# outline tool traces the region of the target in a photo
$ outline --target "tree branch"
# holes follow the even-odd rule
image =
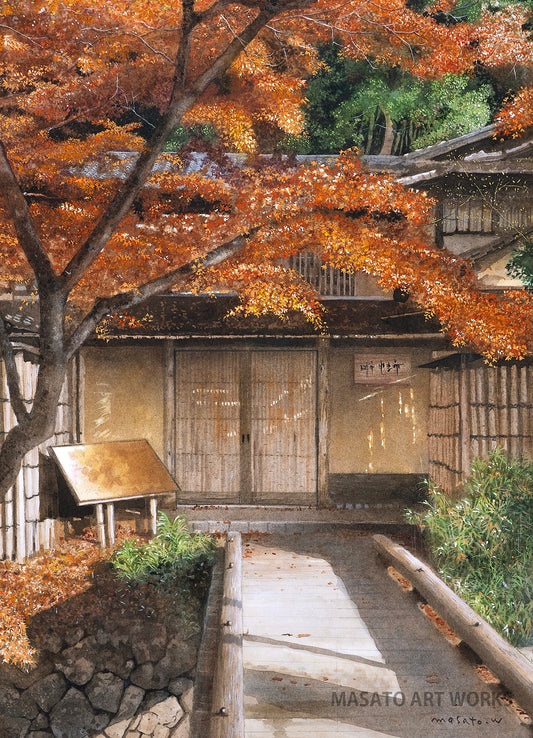
[[[20,379],[14,356],[12,344],[9,339],[4,320],[0,316],[0,350],[4,363],[11,407],[19,424],[28,420],[29,415],[20,391]]]
[[[69,360],[78,348],[88,339],[102,319],[129,309],[156,295],[160,294],[181,283],[202,269],[214,267],[242,250],[251,238],[259,231],[262,226],[257,226],[250,229],[247,233],[239,235],[213,249],[204,256],[193,260],[171,271],[164,275],[142,285],[135,290],[100,299],[96,301],[92,309],[85,317],[67,341],[65,351]]]
[[[0,191],[3,195],[6,207],[13,222],[19,243],[36,277],[38,286],[41,287],[46,284],[57,283],[57,278],[50,261],[40,241],[35,229],[28,204],[20,187],[8,158],[6,149],[0,140]]]
[[[87,239],[66,267],[61,276],[62,281],[69,291],[77,284],[101,252],[116,229],[129,210],[139,192],[150,175],[151,171],[169,136],[184,115],[198,99],[211,83],[215,81],[235,60],[242,51],[255,37],[259,32],[279,11],[278,7],[269,4],[262,8],[237,38],[233,39],[210,67],[201,74],[188,87],[184,87],[179,76],[185,72],[188,50],[188,39],[182,38],[176,61],[176,69],[173,92],[169,106],[127,178]],[[198,23],[198,17],[191,12],[189,35]],[[305,0],[296,0],[302,4]]]

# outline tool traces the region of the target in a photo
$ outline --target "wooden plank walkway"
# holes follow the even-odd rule
[[[337,531],[308,535],[295,533],[245,537],[243,567],[243,608],[245,684],[245,738],[329,738],[338,737],[415,738],[481,736],[499,738],[525,738],[533,734],[497,698],[498,691],[480,679],[471,661],[440,634],[417,607],[414,596],[401,590],[372,552],[370,537],[361,533]]]

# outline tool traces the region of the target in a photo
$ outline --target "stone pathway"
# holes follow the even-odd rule
[[[433,736],[523,738],[533,735],[497,698],[498,691],[480,680],[471,661],[441,635],[417,607],[415,596],[401,590],[372,552],[370,536],[354,531],[323,532],[246,536],[243,551],[243,594],[246,738],[356,738],[429,738]]]

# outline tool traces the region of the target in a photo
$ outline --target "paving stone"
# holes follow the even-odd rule
[[[192,686],[189,689],[182,693],[179,698],[179,702],[185,713],[192,713],[193,705],[193,696],[194,690]]]
[[[126,719],[131,720],[137,711],[143,699],[145,694],[144,690],[134,685],[128,685],[125,690],[115,718],[121,720]]]
[[[153,706],[150,711],[157,716],[158,722],[170,728],[175,727],[183,715],[183,710],[178,700],[175,696],[170,696],[165,700]]]
[[[117,713],[124,690],[124,683],[123,679],[110,672],[101,672],[94,675],[90,682],[86,685],[85,693],[94,708],[98,710],[104,710],[111,713]]]
[[[170,729],[165,726],[161,725],[157,725],[155,729],[151,735],[151,738],[168,738],[170,733]]]
[[[176,727],[171,732],[169,738],[193,738],[195,737],[190,735],[191,725],[191,719],[189,714],[186,714]]]
[[[152,681],[154,670],[154,665],[150,662],[148,662],[134,670],[130,675],[129,680],[135,685],[144,689],[150,689],[152,686]]]
[[[129,727],[131,720],[127,719],[117,721],[116,718],[113,718],[111,723],[105,729],[102,738],[123,738]]]
[[[30,727],[34,731],[45,729],[49,727],[49,723],[48,716],[43,712],[41,712],[33,719]]]
[[[71,687],[59,703],[55,706],[50,715],[50,724],[55,738],[85,738],[93,733],[101,731],[107,726],[110,720],[110,716],[106,714],[96,714],[84,694],[78,689]]]
[[[30,727],[30,720],[19,717],[4,715],[0,715],[0,735],[11,738],[24,738],[26,737]]]
[[[158,716],[154,713],[150,711],[142,715],[140,720],[136,727],[137,730],[142,734],[151,734],[159,723]]]
[[[45,713],[49,713],[64,695],[67,690],[67,684],[64,675],[56,672],[47,676],[43,679],[30,687],[28,691],[39,707]]]
[[[169,695],[166,690],[155,690],[147,692],[141,706],[141,712],[145,712],[150,711],[153,706],[167,699]]]
[[[185,677],[181,677],[171,681],[168,686],[168,691],[178,697],[193,687],[193,681]]]

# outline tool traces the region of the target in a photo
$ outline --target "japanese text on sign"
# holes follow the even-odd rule
[[[355,356],[354,377],[356,383],[369,384],[385,384],[406,381],[410,374],[411,368],[410,359],[406,356],[374,354],[372,356],[366,355]]]

